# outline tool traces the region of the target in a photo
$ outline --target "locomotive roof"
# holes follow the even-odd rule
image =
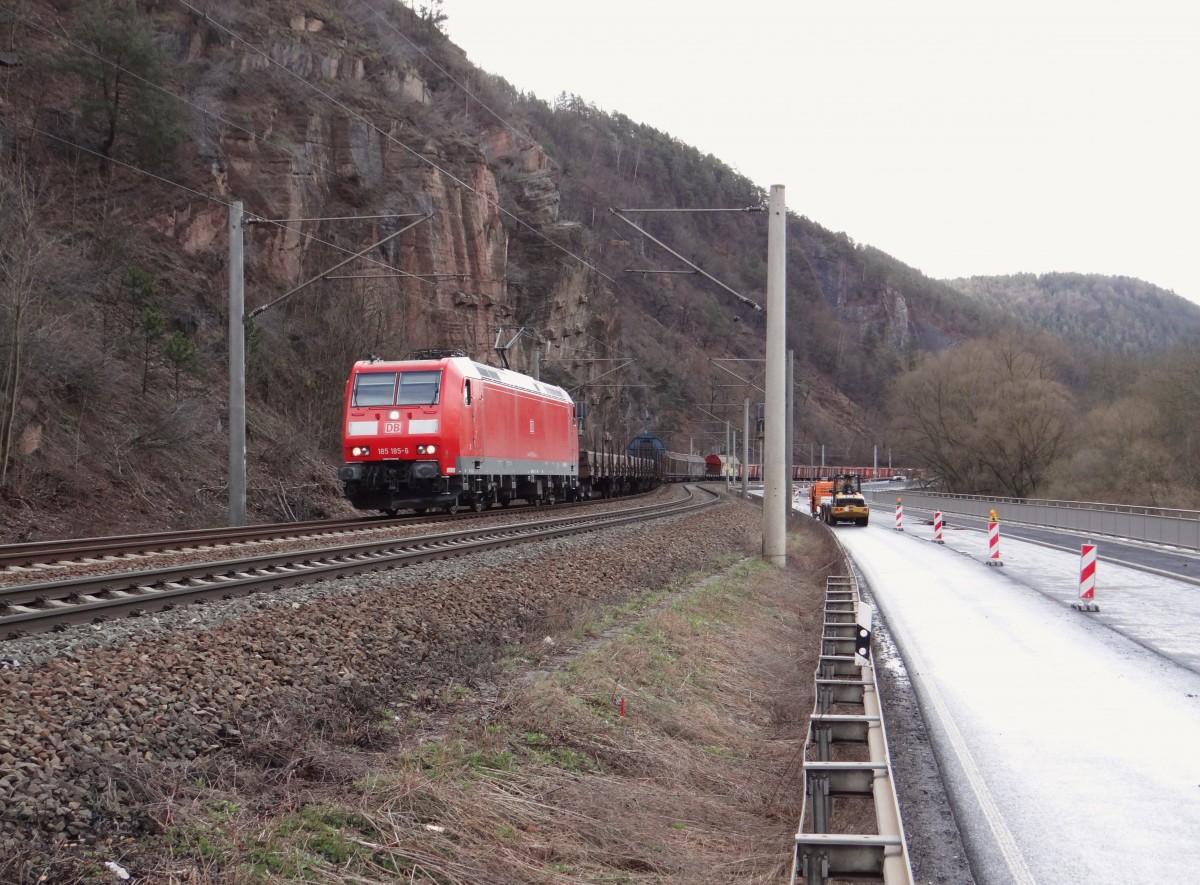
[[[569,394],[561,387],[536,380],[531,377],[511,370],[488,366],[478,363],[467,357],[448,357],[437,359],[417,359],[390,361],[382,360],[370,360],[355,362],[355,371],[401,371],[422,368],[429,369],[446,367],[451,365],[466,377],[488,380],[512,387],[566,402],[573,402]]]

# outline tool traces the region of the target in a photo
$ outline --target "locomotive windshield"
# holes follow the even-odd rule
[[[356,376],[354,389],[353,404],[358,407],[383,406],[389,406],[394,404],[397,373],[393,372],[379,372],[377,373],[361,373]]]
[[[441,370],[432,371],[384,372],[359,373],[355,378],[353,404],[357,407],[373,407],[397,405],[431,405],[438,402],[440,388]],[[397,378],[399,382],[397,392]]]
[[[401,373],[396,405],[431,405],[438,402],[441,374],[440,369],[431,371],[409,371]]]

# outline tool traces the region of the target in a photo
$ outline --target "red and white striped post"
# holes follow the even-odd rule
[[[1077,602],[1071,605],[1078,610],[1093,612],[1100,611],[1095,601],[1095,595],[1097,547],[1092,544],[1081,544],[1081,553],[1079,587],[1079,597]]]
[[[999,542],[1000,538],[999,523],[998,517],[996,512],[993,508],[990,512],[988,544],[989,548],[989,558],[986,565],[993,566],[1004,566],[1000,558]]]
[[[941,511],[935,511],[933,520],[934,534],[934,543],[939,544],[945,544],[942,536],[943,530],[943,519]]]
[[[900,531],[904,531],[902,524],[902,498],[897,498],[895,517],[895,530]]]

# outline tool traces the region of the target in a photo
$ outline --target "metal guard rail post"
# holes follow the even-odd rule
[[[848,576],[827,577],[824,624],[819,660],[815,675],[815,704],[804,748],[805,793],[793,856],[792,885],[824,885],[830,879],[882,881],[887,885],[912,885],[913,879],[900,817],[877,690],[873,659],[864,666],[855,662],[855,647],[860,601],[856,579]],[[876,811],[876,834],[833,833],[829,831],[834,800],[846,797],[871,797]],[[834,746],[841,744],[866,745],[868,761],[853,762],[831,761]],[[854,713],[829,712],[834,705],[854,707]]]

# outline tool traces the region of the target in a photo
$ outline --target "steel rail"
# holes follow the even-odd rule
[[[249,526],[236,529],[225,527],[177,530],[152,533],[52,540],[0,545],[0,569],[102,557],[190,547],[209,547],[249,540],[275,540],[319,532],[334,532],[347,529],[366,528],[392,524],[391,520],[367,516],[361,517]]]
[[[43,632],[114,617],[141,615],[196,601],[245,595],[265,588],[280,589],[287,586],[440,559],[674,515],[706,507],[720,500],[719,494],[705,489],[709,499],[696,501],[690,489],[685,499],[600,514],[585,514],[398,539],[377,540],[327,548],[262,555],[213,563],[204,563],[8,587],[0,591],[0,632],[10,639],[32,632]]]
[[[300,556],[313,558],[362,555],[393,549],[400,545],[442,545],[455,543],[459,540],[497,532],[518,533],[523,526],[563,524],[591,519],[591,514],[577,513],[569,516],[489,526],[482,529],[468,528],[426,535],[364,539],[349,544],[239,556],[221,561],[198,563],[179,563],[153,568],[147,568],[9,585],[0,587],[0,606],[29,605],[48,599],[65,599],[71,595],[124,591],[140,586],[172,583],[193,578],[199,574],[225,574],[249,568],[262,569],[289,566]],[[623,510],[626,514],[649,513],[674,501]]]
[[[193,548],[217,547],[228,544],[301,538],[315,534],[335,534],[342,531],[367,530],[405,525],[414,522],[437,522],[496,515],[501,512],[529,512],[536,509],[523,504],[511,508],[477,511],[466,508],[453,515],[444,513],[406,514],[393,517],[373,515],[238,527],[217,527],[202,529],[188,529],[149,533],[0,544],[0,572],[12,568],[26,568],[63,562],[73,562]],[[609,500],[597,498],[575,504],[556,504],[556,508],[583,506]]]

